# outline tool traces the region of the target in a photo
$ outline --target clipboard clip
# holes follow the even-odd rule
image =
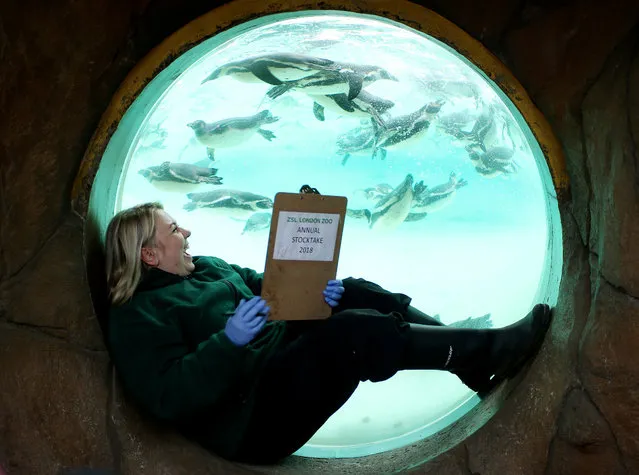
[[[320,195],[321,194],[316,188],[312,187],[309,186],[311,185],[306,184],[301,187],[299,192],[303,194],[316,194]]]

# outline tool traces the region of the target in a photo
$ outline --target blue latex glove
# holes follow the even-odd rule
[[[241,300],[233,315],[227,321],[225,328],[225,332],[228,338],[237,346],[244,346],[250,342],[261,330],[266,322],[270,309],[267,305],[265,300],[258,296],[256,296],[247,301],[244,299]]]
[[[344,293],[344,289],[343,284],[341,280],[329,280],[326,289],[323,291],[324,299],[330,307],[336,307],[339,303],[339,301],[342,297]]]

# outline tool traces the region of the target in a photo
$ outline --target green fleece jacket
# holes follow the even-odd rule
[[[228,264],[221,259],[210,257],[194,257],[195,271],[185,277],[154,269],[146,274],[131,300],[120,306],[112,306],[109,317],[108,338],[110,354],[125,388],[138,403],[156,417],[169,422],[211,450],[224,457],[232,458],[237,451],[250,417],[254,402],[254,390],[257,377],[267,358],[278,348],[285,330],[284,322],[268,322],[251,343],[242,347],[234,345],[225,334],[225,325],[242,298],[248,298],[261,293],[262,275],[250,269]]]

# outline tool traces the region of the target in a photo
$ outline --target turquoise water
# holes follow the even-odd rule
[[[205,207],[187,211],[188,193],[223,189],[232,195],[249,191],[272,199],[277,191],[295,192],[308,183],[323,194],[347,196],[349,209],[377,211],[381,200],[367,198],[363,190],[383,184],[393,190],[411,173],[415,183],[422,181],[431,192],[447,183],[451,173],[468,183],[447,193],[443,205],[418,221],[404,221],[405,212],[387,231],[372,230],[365,218],[346,217],[337,277],[360,276],[413,297],[413,304],[429,314],[438,315],[444,323],[490,314],[489,326],[505,326],[523,317],[540,297],[549,254],[549,204],[553,199],[545,161],[527,128],[480,73],[439,43],[396,24],[364,16],[309,15],[241,28],[239,36],[223,35],[197,47],[197,57],[171,66],[180,72],[160,90],[153,82],[130,111],[136,119],[123,120],[119,149],[106,150],[127,155],[118,192],[117,210],[150,200],[161,200],[170,214],[194,233],[189,240],[193,254],[210,254],[263,271],[269,229],[242,232],[253,211]],[[263,82],[244,83],[229,75],[201,84],[211,72],[229,62],[250,57],[284,52],[310,55],[335,61],[381,66],[398,80],[378,80],[362,90],[395,103],[381,118],[386,123],[436,101],[444,102],[424,134],[404,147],[388,147],[386,158],[372,158],[372,150],[352,154],[346,162],[337,145],[345,133],[371,126],[371,119],[325,109],[325,121],[318,120],[313,113],[314,98],[298,87],[272,100],[266,96],[271,86]],[[405,445],[440,430],[477,403],[477,398],[453,376],[445,372],[413,371],[400,373],[384,383],[362,383],[354,395],[298,453],[307,456],[360,456]],[[236,146],[215,148],[213,161],[187,124],[197,120],[213,122],[251,116],[266,109],[279,120],[261,127],[275,134],[270,142],[257,132]],[[467,150],[469,138],[456,138],[446,126],[455,123],[454,131],[471,132],[482,116],[491,118],[480,143],[488,150],[503,146],[513,155],[499,163],[509,171],[490,178],[478,172]],[[216,167],[222,185],[149,181],[138,171],[166,162]]]

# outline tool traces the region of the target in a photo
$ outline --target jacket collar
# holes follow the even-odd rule
[[[136,291],[145,291],[165,287],[189,279],[193,276],[193,271],[190,275],[183,276],[167,272],[157,268],[150,268],[144,272],[141,280],[137,287]],[[193,261],[197,267],[197,260],[195,257]]]

